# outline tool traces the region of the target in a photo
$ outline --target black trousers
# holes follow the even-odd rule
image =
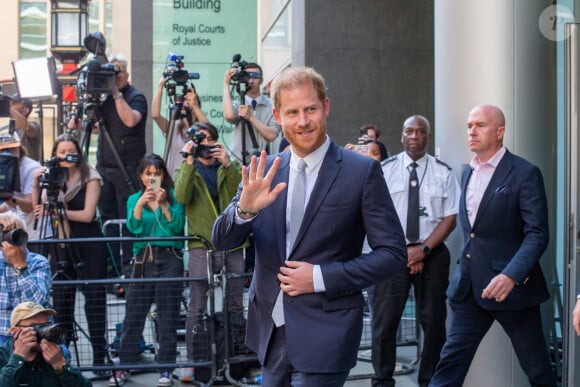
[[[107,266],[106,251],[102,243],[86,243],[82,244],[69,245],[64,248],[59,245],[51,245],[51,269],[55,281],[62,281],[82,279],[92,280],[107,278]],[[84,309],[88,325],[90,340],[93,351],[93,364],[98,365],[104,364],[106,353],[106,312],[106,288],[102,285],[89,284],[78,287],[84,296]],[[64,324],[67,334],[67,346],[78,338],[75,322],[75,304],[77,287],[59,285],[53,287],[53,307],[59,312],[54,318],[56,323]]]
[[[418,376],[419,386],[427,385],[439,360],[440,351],[445,341],[446,299],[445,293],[448,286],[450,255],[448,249],[443,243],[432,250],[431,254],[424,260],[423,273],[410,275],[408,270],[403,273],[385,280],[375,285],[372,303],[373,308],[372,329],[372,362],[374,369],[373,386],[394,386],[393,373],[395,369],[397,329],[405,307],[411,285],[413,285],[417,308],[417,318],[422,328],[424,335],[423,346]]]
[[[540,307],[536,306],[520,310],[507,310],[497,311],[485,310],[479,306],[472,291],[465,299],[458,302],[449,301],[450,311],[448,338],[441,352],[441,359],[430,383],[430,387],[455,386],[462,386],[478,347],[494,321],[500,324],[510,339],[515,353],[522,368],[529,380],[530,386],[537,387],[556,387],[557,383],[555,374],[552,368],[543,332]]]

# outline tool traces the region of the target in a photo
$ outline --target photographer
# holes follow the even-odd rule
[[[171,139],[165,141],[171,141],[171,147],[168,153],[166,163],[170,174],[173,178],[176,169],[181,163],[182,159],[179,153],[186,141],[187,135],[187,129],[197,122],[208,122],[207,118],[201,110],[201,102],[193,85],[187,87],[182,106],[175,106],[181,109],[177,113],[178,118],[175,121]],[[152,101],[152,118],[163,133],[167,137],[169,131],[170,120],[161,115],[161,102],[164,89],[168,79],[166,76],[162,76],[158,83],[158,85]]]
[[[92,386],[91,382],[82,375],[80,371],[71,365],[64,356],[58,343],[51,342],[46,337],[39,338],[38,330],[50,325],[49,316],[55,315],[56,311],[52,309],[46,309],[41,305],[32,301],[25,301],[15,307],[10,317],[10,331],[13,337],[0,347],[0,385],[4,387],[30,386],[41,387],[73,387]]]
[[[45,167],[39,168],[35,173],[33,198],[40,198],[41,204],[36,205],[34,211],[35,217],[39,219],[50,214],[53,220],[58,220],[62,227],[58,231],[58,237],[65,238],[103,237],[97,218],[96,210],[101,190],[102,180],[97,171],[89,167],[84,158],[79,143],[71,134],[61,134],[55,141],[51,154],[55,165],[50,167],[50,171]],[[58,245],[51,245],[56,250],[51,261],[51,269],[56,279],[65,280],[88,279],[103,279],[107,277],[107,249],[104,243],[95,242],[70,244],[63,248]],[[90,335],[90,340],[93,350],[93,366],[103,366],[106,354],[106,291],[104,285],[87,285],[80,288],[85,298],[84,307]],[[74,336],[74,319],[76,288],[59,286],[53,289],[53,306],[61,312],[56,318],[57,322],[63,323],[68,335],[65,344],[69,345]],[[56,172],[61,175],[59,168],[65,171],[68,178],[64,183],[51,181],[50,172]],[[40,230],[42,235],[47,235],[47,230]]]
[[[10,314],[16,305],[26,300],[30,300],[47,306],[52,282],[49,264],[46,258],[38,254],[31,252],[26,248],[25,237],[26,228],[23,219],[13,212],[0,213],[0,225],[2,229],[2,242],[0,252],[0,298],[0,344],[5,342],[10,337],[5,335],[10,327]]]
[[[26,224],[30,239],[38,239],[38,234],[34,229],[34,217],[33,212],[32,189],[34,177],[33,172],[41,166],[38,162],[26,156],[26,152],[22,146],[17,132],[10,134],[8,130],[4,130],[0,132],[0,153],[6,152],[18,158],[18,167],[20,186],[17,191],[13,192],[12,197],[0,204],[0,213],[12,211],[20,213]]]
[[[121,158],[124,167],[136,190],[139,185],[138,180],[134,173],[140,161],[146,153],[145,130],[147,115],[147,102],[143,93],[128,83],[127,61],[122,58],[112,58],[111,63],[118,65],[120,70],[116,75],[116,84],[115,89],[102,104],[101,111],[102,118],[114,145],[113,150],[105,139],[103,135],[99,135],[97,151],[97,168],[103,180],[103,184],[98,206],[103,223],[112,219],[127,219],[126,203],[129,196],[132,192],[116,160],[115,153]],[[130,243],[124,243],[122,263],[127,264],[130,260],[131,253]],[[119,231],[115,228],[107,228],[107,236],[115,236]],[[112,247],[113,252],[119,249]]]
[[[244,105],[237,101],[233,103],[229,88],[233,78],[241,69],[237,67],[230,68],[225,72],[222,105],[225,119],[230,123],[235,125],[232,135],[229,149],[232,157],[241,162],[245,159],[248,163],[251,155],[258,154],[262,150],[269,150],[269,144],[276,139],[281,130],[280,126],[276,121],[273,114],[273,104],[269,98],[261,94],[260,90],[263,80],[261,67],[255,63],[247,63],[241,70],[245,72],[244,79],[247,83],[247,89],[244,96]],[[248,124],[245,136],[246,149],[243,149],[242,133],[244,132],[244,119]],[[256,142],[252,140],[251,131],[253,131]]]
[[[42,142],[40,124],[37,122],[27,120],[33,109],[33,105],[31,100],[27,98],[20,98],[19,94],[16,93],[9,97],[10,101],[10,117],[15,120],[15,127],[23,146],[26,151],[28,156],[34,160],[41,161],[41,146]]]
[[[238,161],[231,161],[222,145],[217,142],[218,130],[211,123],[198,123],[191,129],[195,129],[194,140],[185,144],[182,150],[183,154],[187,156],[176,172],[176,199],[185,206],[188,223],[188,236],[198,236],[201,240],[188,241],[189,255],[189,276],[207,276],[207,249],[216,250],[210,243],[213,224],[217,217],[227,206],[235,194],[241,179],[241,167]],[[193,347],[194,339],[202,344],[209,341],[193,336],[207,334],[200,329],[207,302],[207,283],[193,280],[190,284],[190,300],[186,325],[186,338],[189,360],[194,360]],[[224,252],[214,253],[214,265],[217,271],[223,264],[223,257],[227,254],[227,273],[244,273],[243,245],[226,253]],[[231,312],[242,313],[243,278],[228,280],[228,305]],[[210,149],[204,148],[207,146],[214,146]]]

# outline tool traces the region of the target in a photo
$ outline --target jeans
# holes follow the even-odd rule
[[[178,326],[180,305],[183,287],[182,282],[166,282],[160,281],[154,284],[148,283],[133,283],[128,286],[126,300],[126,312],[121,335],[119,356],[122,364],[134,364],[139,362],[139,346],[146,318],[152,303],[156,303],[156,314],[155,318],[157,331],[157,340],[159,344],[158,363],[174,363],[176,359],[176,345],[177,337],[176,330]],[[136,259],[143,262],[134,264],[132,278],[167,278],[183,276],[183,263],[172,248],[153,246],[153,260],[143,259],[143,251]],[[160,371],[171,371],[171,369],[161,369]]]

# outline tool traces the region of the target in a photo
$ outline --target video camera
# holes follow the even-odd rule
[[[1,239],[2,242],[6,241],[11,244],[17,246],[23,246],[28,240],[28,235],[26,231],[21,229],[15,228],[8,230],[4,230],[2,225],[0,225]]]
[[[193,153],[179,152],[185,158],[191,155],[195,158],[199,158],[210,159],[212,156],[212,149],[219,148],[219,145],[211,145],[199,144],[205,137],[206,139],[206,134],[198,130],[198,126],[194,125],[187,130],[187,134],[190,136],[190,140],[194,142]]]
[[[37,338],[37,342],[40,343],[42,339],[46,339],[48,341],[59,345],[64,344],[67,335],[65,330],[62,324],[54,324],[48,325],[40,324],[36,324],[32,326],[32,327],[36,334]]]
[[[44,161],[43,165],[47,168],[39,178],[40,188],[46,190],[49,201],[55,201],[58,196],[58,193],[62,186],[67,182],[69,177],[68,172],[68,168],[59,166],[59,162],[69,162],[76,163],[80,160],[80,156],[76,154],[70,154],[63,158],[53,157],[52,159]]]
[[[162,74],[167,80],[165,87],[169,96],[176,96],[176,103],[183,102],[183,97],[187,90],[187,82],[191,79],[200,79],[200,73],[190,72],[184,69],[183,56],[170,52],[167,58],[170,63],[165,69]],[[182,94],[176,94],[176,86],[183,86],[183,90]]]
[[[243,94],[247,91],[250,74],[246,70],[248,62],[242,59],[241,54],[237,53],[233,55],[231,67],[236,67],[237,71],[231,78],[231,84],[235,85],[236,89],[239,94]]]
[[[116,75],[120,72],[120,68],[118,65],[110,63],[101,64],[98,60],[92,59],[87,65],[79,74],[77,82],[77,87],[80,96],[84,99],[91,99],[95,100],[100,98],[102,94],[109,95],[115,91]]]

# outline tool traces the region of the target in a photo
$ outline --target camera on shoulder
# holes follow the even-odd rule
[[[116,83],[116,75],[120,72],[120,68],[118,65],[111,63],[107,63],[101,64],[98,60],[94,59],[89,61],[85,69],[79,75],[77,82],[77,88],[79,91],[79,95],[83,96],[83,99],[99,99],[103,95],[109,95],[114,92]]]

